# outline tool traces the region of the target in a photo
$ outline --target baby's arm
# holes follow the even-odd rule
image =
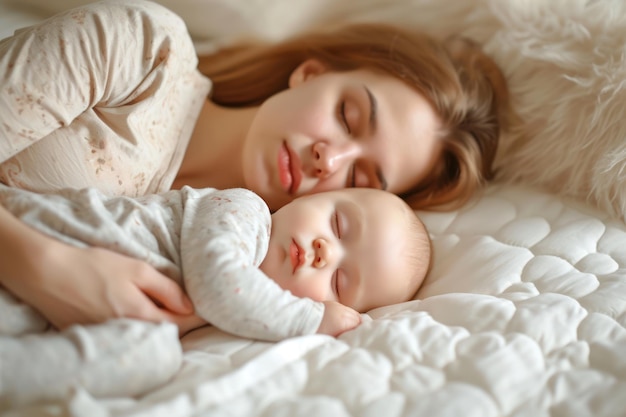
[[[274,341],[298,335],[315,333],[319,328],[324,312],[324,304],[309,299],[297,297],[282,289],[258,268],[267,251],[270,222],[270,214],[264,202],[251,191],[236,189],[204,194],[202,190],[188,194],[181,233],[181,254],[183,275],[186,289],[196,308],[196,313],[217,327],[225,331],[245,337]]]

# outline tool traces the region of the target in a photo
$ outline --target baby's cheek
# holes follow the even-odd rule
[[[329,300],[329,296],[328,292],[320,283],[313,279],[307,280],[301,280],[295,281],[295,280],[290,283],[291,288],[289,290],[295,295],[302,298],[308,298],[312,299],[316,301],[325,301]]]
[[[270,245],[267,252],[265,257],[259,266],[262,272],[275,281],[279,282],[281,277],[281,260],[279,248],[273,245]]]

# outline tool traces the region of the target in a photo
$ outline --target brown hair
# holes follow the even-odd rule
[[[424,96],[434,108],[441,120],[440,136],[443,143],[443,155],[429,175],[411,191],[402,196],[415,208],[455,208],[466,202],[484,182],[492,177],[492,165],[500,135],[509,117],[508,96],[505,80],[495,63],[472,42],[461,38],[439,41],[425,34],[388,25],[372,23],[359,23],[304,34],[276,44],[249,44],[225,49],[213,55],[200,57],[199,70],[213,80],[212,101],[223,106],[246,106],[257,105],[276,93],[287,88],[290,75],[305,59],[316,58],[337,72],[365,68],[380,71],[398,78]]]

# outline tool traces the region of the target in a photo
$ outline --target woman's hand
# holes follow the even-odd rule
[[[337,337],[342,333],[358,326],[361,322],[361,317],[359,313],[353,309],[337,302],[333,301],[324,301],[325,308],[323,317],[317,332],[319,334],[325,334]]]
[[[34,306],[58,328],[63,328],[73,324],[88,324],[101,322],[113,318],[126,317],[152,321],[167,321],[176,322],[179,315],[190,315],[193,311],[192,304],[176,282],[160,273],[144,262],[100,248],[80,248],[64,245],[50,253],[41,264],[40,285],[29,289],[30,298],[25,301]]]
[[[191,303],[176,282],[161,274],[146,263],[100,248],[78,248],[54,241],[54,246],[47,249],[34,268],[33,276],[25,277],[8,288],[27,303],[35,307],[57,328],[62,329],[73,324],[89,324],[102,322],[112,318],[126,317],[152,321],[164,321],[176,322],[181,319],[180,315],[189,315],[194,311]]]
[[[108,250],[97,248],[80,248],[68,245],[47,236],[27,226],[0,206],[0,283],[20,299],[37,309],[56,327],[61,329],[73,324],[88,324],[102,322],[112,318],[126,317],[152,321],[169,321],[178,324],[181,332],[190,330],[190,326],[197,323],[189,317],[193,311],[192,304],[177,283],[157,271],[146,263]]]

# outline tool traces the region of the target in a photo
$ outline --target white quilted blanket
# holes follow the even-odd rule
[[[209,327],[184,337],[184,367],[171,382],[139,399],[96,400],[80,392],[67,404],[47,409],[73,415],[110,416],[384,416],[389,417],[432,416],[626,416],[626,226],[586,206],[523,188],[493,186],[476,205],[454,213],[422,213],[434,239],[435,255],[434,269],[418,300],[372,311],[363,325],[337,339],[323,336],[300,337],[273,344],[239,339]]]
[[[514,416],[626,416],[626,225],[580,203],[514,186],[492,186],[476,205],[451,213],[421,213],[433,236],[435,251],[434,268],[418,300],[372,311],[363,325],[337,339],[313,335],[273,344],[242,340],[208,327],[184,337],[184,366],[172,381],[141,398],[95,399],[79,391],[66,403],[13,411],[10,415],[27,417],[45,415],[156,417],[211,416],[358,416],[367,417],[460,416],[467,417]],[[508,74],[519,110],[530,123],[534,157],[545,156],[546,164],[533,166],[540,175],[555,163],[555,154],[545,154],[546,144],[559,138],[581,138],[585,153],[598,147],[603,136],[624,144],[624,112],[624,33],[622,1],[500,1],[448,2],[445,8],[429,0],[387,2],[373,15],[442,31],[461,28],[486,44]],[[288,14],[297,9],[291,5],[274,8],[285,23],[269,25],[278,31],[290,31]],[[253,11],[281,1],[227,0]],[[0,13],[0,37],[10,33],[9,24],[29,21],[25,15],[13,22],[4,11]],[[331,2],[339,9],[379,4],[378,0],[354,1]],[[224,0],[166,1],[174,6],[214,4]],[[200,28],[211,28],[206,19],[214,15],[195,13]],[[613,76],[587,82],[582,75],[602,74],[604,70]],[[577,149],[567,141],[557,153],[565,162],[565,151]],[[599,177],[597,188],[614,184],[606,178]],[[238,28],[231,20],[219,18],[229,27]],[[533,169],[511,168],[516,172],[529,173]],[[622,165],[616,165],[620,178],[624,178]],[[329,0],[302,4],[332,4]],[[598,138],[593,147],[588,147],[590,138]],[[600,100],[610,90],[610,100]],[[60,6],[68,2],[45,2]],[[520,52],[519,60],[509,55]]]

